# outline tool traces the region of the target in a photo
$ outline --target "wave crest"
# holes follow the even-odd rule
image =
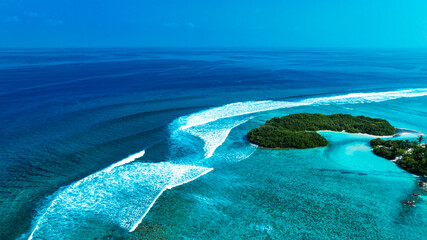
[[[172,136],[173,141],[177,144],[186,140],[181,137],[173,137],[179,135],[177,132],[185,132],[202,139],[204,143],[205,158],[210,158],[218,147],[223,143],[232,129],[246,122],[239,119],[231,119],[228,121],[222,121],[225,119],[262,112],[280,109],[313,105],[350,104],[354,104],[386,101],[401,98],[427,96],[427,88],[392,91],[365,93],[353,93],[329,97],[310,98],[303,100],[294,102],[284,101],[257,101],[239,102],[213,108],[185,116],[179,118],[171,124]]]
[[[197,166],[199,160],[198,155],[190,156],[190,160],[186,161],[186,165],[176,164],[177,154],[171,156],[171,160],[176,163],[149,163],[133,162],[138,158],[142,157],[145,152],[141,151],[122,160],[69,186],[59,190],[55,198],[38,220],[34,229],[29,239],[36,237],[51,239],[66,239],[72,233],[89,226],[88,222],[101,219],[115,224],[129,231],[133,231],[142,220],[159,197],[164,191],[191,181],[213,170],[212,168]],[[384,101],[401,98],[427,96],[427,89],[412,89],[408,90],[368,93],[353,93],[344,95],[329,97],[311,98],[295,102],[279,101],[257,101],[233,103],[181,117],[170,124],[172,145],[179,149],[185,144],[192,141],[186,136],[194,136],[204,141],[204,155],[205,159],[212,157],[218,147],[224,143],[232,129],[247,122],[250,118],[240,116],[285,108],[313,105],[344,104],[352,104]],[[233,159],[243,159],[254,152],[255,147],[248,144],[249,148],[242,152],[243,156],[226,154]]]
[[[212,168],[173,164],[165,162],[161,163],[143,163],[139,162],[126,164],[143,155],[143,152],[131,156],[110,167],[89,176],[59,191],[54,199],[46,209],[44,214],[40,216],[34,229],[29,238],[56,239],[69,239],[73,233],[83,230],[88,233],[91,221],[101,221],[110,222],[130,231],[134,231],[160,196],[166,190],[181,185],[196,179],[212,170]]]

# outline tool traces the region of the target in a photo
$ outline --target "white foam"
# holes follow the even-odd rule
[[[318,130],[317,132],[321,133],[323,132],[327,133],[328,132],[337,133],[341,133],[345,134],[361,136],[369,138],[392,138],[397,135],[384,135],[382,136],[369,134],[363,133],[349,133],[343,130],[344,131],[338,132],[340,131],[326,130]]]
[[[145,150],[143,150],[139,152],[131,155],[124,159],[114,164],[113,164],[104,170],[105,171],[109,172],[110,171],[114,168],[120,166],[134,161],[139,158],[143,157],[145,153]]]
[[[216,148],[222,144],[226,139],[231,130],[229,125],[234,123],[239,124],[240,120],[220,121],[218,120],[267,111],[303,106],[316,105],[345,104],[353,104],[386,101],[401,98],[427,96],[427,88],[413,89],[392,91],[365,93],[354,93],[329,97],[311,98],[295,102],[279,101],[260,101],[238,102],[206,110],[178,118],[171,125],[172,135],[177,132],[181,131],[189,133],[200,138],[205,142],[204,149],[206,158],[211,157],[214,153]],[[177,141],[184,141],[180,137]]]
[[[304,105],[308,105],[308,103],[296,102],[272,101],[250,101],[248,102],[240,102],[229,104],[223,106],[210,109],[206,110],[186,116],[178,118],[173,124],[178,126],[178,130],[184,130],[195,126],[202,125],[215,121],[219,119],[227,118],[245,115],[265,111],[275,110],[277,109],[294,107]]]
[[[132,163],[136,159],[142,157],[146,151],[142,151],[126,158],[59,191],[54,199],[37,221],[29,239],[39,236],[49,239],[64,239],[68,235],[91,226],[88,222],[102,220],[114,223],[127,230],[131,231],[135,230],[163,192],[168,189],[187,183],[209,172],[212,168],[201,167],[190,165],[181,165],[169,163]],[[355,93],[331,97],[313,98],[295,102],[277,101],[257,101],[233,103],[185,116],[179,118],[171,124],[173,134],[183,132],[196,136],[204,141],[205,158],[210,158],[214,154],[216,149],[223,144],[232,129],[248,121],[248,119],[235,119],[234,117],[260,112],[301,106],[337,104],[351,104],[386,101],[399,98],[427,96],[427,89],[412,89],[406,90],[371,93]],[[182,145],[183,139],[177,138],[175,144]],[[249,156],[255,151],[251,149]]]
[[[129,231],[135,230],[159,197],[164,191],[191,181],[211,171],[212,168],[201,167],[168,163],[144,163],[138,162],[125,164],[144,154],[140,152],[129,157],[110,167],[89,176],[59,191],[55,198],[38,220],[29,238],[68,239],[72,233],[83,231],[91,231],[90,227],[97,228],[90,222],[109,222]]]
[[[418,89],[414,89],[394,91],[379,92],[363,93],[354,93],[343,95],[329,97],[313,98],[302,101],[303,102],[316,105],[335,104],[352,104],[372,102],[379,102],[391,100],[401,98],[415,97],[426,96],[427,94],[427,88],[420,88]]]
[[[222,123],[223,124],[213,124],[213,126],[209,126],[209,124],[194,126],[195,127],[185,129],[184,131],[200,138],[204,140],[205,144],[204,148],[205,154],[205,158],[211,158],[216,149],[224,143],[232,129],[246,122],[250,119],[248,117],[247,119]]]
[[[133,232],[138,226],[142,221],[148,213],[162,193],[167,190],[172,188],[177,187],[195,180],[196,179],[208,173],[214,169],[212,168],[206,168],[206,171],[205,171],[194,177],[185,181],[178,183],[177,183],[174,185],[170,185],[164,188],[155,198],[146,211],[143,215],[138,222],[137,221],[131,229],[130,232]]]
[[[258,148],[258,146],[254,144],[250,143],[250,145],[243,148],[241,147],[237,149],[232,148],[233,151],[228,150],[225,154],[225,159],[231,162],[239,162],[244,160],[250,157]]]
[[[425,134],[419,131],[415,130],[408,129],[402,128],[397,128],[398,131],[397,132],[395,135],[399,136],[404,135],[410,135],[421,136],[419,135],[425,136]]]
[[[414,89],[394,91],[363,93],[354,93],[329,97],[311,98],[296,102],[278,101],[256,101],[240,102],[229,104],[223,106],[210,109],[179,118],[174,124],[178,124],[178,129],[182,130],[196,126],[205,124],[220,119],[250,114],[259,112],[275,110],[283,108],[288,108],[309,105],[345,104],[352,104],[372,102],[378,102],[402,98],[427,96],[427,88],[420,88],[418,89]]]
[[[113,169],[120,166],[124,165],[144,156],[145,152],[145,150],[143,150],[139,152],[128,156],[127,158],[123,159],[120,161],[111,165],[103,170],[87,177],[73,184],[71,187],[78,187],[82,182],[92,178],[97,175],[101,174],[103,172],[109,172]],[[37,221],[36,225],[30,235],[28,239],[30,240],[32,239],[34,234],[39,228],[39,224],[40,220],[44,218],[50,208],[51,208],[56,204],[55,200],[59,197],[60,198],[62,198],[59,194],[52,202],[50,206],[47,209],[45,213],[43,213]]]

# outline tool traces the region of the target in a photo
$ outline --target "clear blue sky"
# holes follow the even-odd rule
[[[427,0],[26,0],[0,0],[0,47],[162,47],[166,46],[177,47],[315,47],[386,48],[427,47]]]

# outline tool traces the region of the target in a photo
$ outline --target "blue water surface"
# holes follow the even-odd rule
[[[369,147],[371,137],[342,133],[321,132],[330,142],[329,147],[306,150],[276,150],[258,149],[246,141],[246,133],[272,117],[301,112],[342,113],[384,118],[397,127],[427,133],[427,80],[427,51],[409,50],[369,50],[209,49],[36,49],[32,50],[8,49],[0,52],[0,239],[72,239],[355,239],[423,239],[427,232],[425,195],[418,198],[416,208],[401,204],[419,190],[416,177],[404,171],[391,162],[373,155]],[[101,170],[145,149],[145,155],[106,172]],[[142,213],[134,206],[142,206],[149,211],[139,223]],[[120,212],[133,215],[124,225]],[[150,206],[150,199],[159,193],[158,200]],[[134,180],[143,177],[149,180],[143,183]],[[135,226],[130,233],[125,226]],[[417,137],[408,135],[401,139]]]

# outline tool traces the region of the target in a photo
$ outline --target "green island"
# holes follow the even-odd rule
[[[269,120],[263,125],[251,130],[247,135],[250,142],[258,145],[259,147],[277,149],[287,149],[291,148],[302,149],[328,146],[328,141],[315,131],[327,130],[340,132],[344,131],[350,133],[361,133],[379,136],[394,135],[396,130],[388,121],[381,119],[377,119],[364,116],[354,116],[346,114],[338,114],[328,115],[318,114],[301,113],[284,116],[280,118],[276,117]],[[421,144],[424,136],[419,136],[418,141],[400,140],[385,140],[378,138],[370,140],[370,144],[373,149],[374,154],[395,162],[403,169],[409,172],[419,175],[427,176],[427,149],[426,144]]]
[[[379,138],[371,140],[370,143],[374,153],[379,156],[387,159],[392,160],[398,164],[401,168],[409,172],[420,175],[427,175],[427,149],[425,144],[421,144],[423,137],[419,136],[418,141],[398,140],[384,140]]]
[[[347,114],[341,114],[325,115],[318,113],[316,114],[302,113],[284,116],[280,118],[276,117],[269,120],[263,125],[251,130],[247,135],[250,142],[265,148],[275,148],[284,149],[293,148],[302,149],[328,146],[328,141],[315,131],[326,130],[353,133],[362,133],[380,136],[391,135],[395,134],[396,130],[388,121],[381,119],[376,119],[364,116],[354,116]]]

